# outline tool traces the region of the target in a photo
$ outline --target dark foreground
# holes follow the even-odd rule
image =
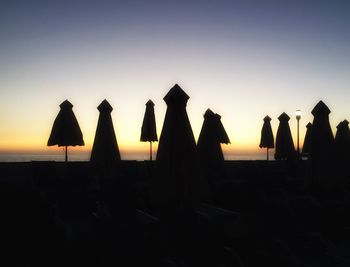
[[[210,200],[194,209],[178,211],[157,210],[148,203],[147,185],[154,172],[153,162],[124,161],[121,165],[102,175],[96,173],[89,163],[72,162],[67,164],[55,162],[0,163],[0,202],[1,256],[2,266],[202,266],[336,266],[350,266],[350,200],[348,194],[326,197],[304,190],[305,163],[292,168],[283,162],[245,161],[226,161],[224,172],[210,181]]]

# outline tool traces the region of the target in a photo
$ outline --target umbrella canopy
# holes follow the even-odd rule
[[[61,146],[83,146],[84,142],[82,134],[77,120],[72,110],[73,106],[68,100],[66,100],[60,104],[60,110],[54,122],[50,136],[47,145],[50,146],[56,145]]]
[[[221,147],[221,143],[227,144],[231,142],[230,141],[228,136],[222,124],[220,115],[216,114],[209,109],[208,108],[204,115],[204,119],[201,131],[199,137],[197,145],[198,151],[201,161],[201,163],[206,165],[220,162],[224,161],[223,153]]]
[[[83,136],[81,131],[77,120],[72,110],[73,106],[68,100],[66,100],[60,104],[60,110],[54,122],[49,139],[47,145],[50,146],[56,145],[61,146],[66,146],[66,162],[67,160],[67,146],[83,146],[84,144]]]
[[[290,160],[295,159],[296,155],[293,141],[290,129],[289,124],[290,117],[285,113],[283,112],[278,118],[280,122],[277,132],[276,140],[275,157],[276,160]]]
[[[192,207],[198,202],[202,192],[203,186],[202,180],[198,173],[199,169],[197,155],[196,144],[188,116],[186,111],[186,107],[189,96],[176,84],[167,94],[164,99],[167,105],[167,109],[160,137],[156,160],[157,174],[152,181],[150,187],[150,198],[156,206],[173,206],[180,208]]]
[[[111,116],[113,108],[105,98],[97,108],[100,112],[93,145],[90,161],[106,166],[111,166],[117,162],[121,160],[120,154],[115,133]]]
[[[314,108],[311,113],[314,117],[313,125],[312,138],[312,142],[311,152],[314,154],[325,154],[332,151],[334,143],[334,137],[331,128],[329,120],[329,115],[331,111],[329,109],[321,100]]]
[[[263,118],[264,122],[261,132],[261,138],[259,146],[261,148],[274,148],[274,138],[272,130],[270,120],[271,122],[271,118],[268,116],[267,115],[264,119]]]
[[[306,132],[305,136],[304,141],[302,152],[302,154],[307,155],[310,153],[311,140],[312,132],[312,123],[309,122],[306,126],[307,129]]]
[[[343,120],[345,121],[340,122],[337,127],[337,131],[335,137],[335,155],[337,171],[338,176],[337,174],[338,181],[340,185],[345,187],[346,185],[346,181],[349,177],[350,163],[350,134],[349,123],[347,120]]]
[[[334,169],[333,167],[334,139],[329,120],[330,109],[321,101],[314,107],[311,113],[314,117],[312,129],[310,152],[309,161],[309,167],[310,171],[309,176],[309,180],[308,182],[310,186],[318,190],[328,190],[334,187],[334,178],[333,180]]]
[[[156,131],[156,124],[154,110],[154,104],[150,99],[146,104],[146,108],[144,116],[141,130],[141,134],[140,141],[147,142],[153,142],[158,141],[158,139]]]
[[[337,127],[337,131],[335,137],[335,153],[338,159],[342,160],[347,159],[349,158],[350,154],[350,134],[349,123],[347,120],[343,120],[345,121],[340,122]]]

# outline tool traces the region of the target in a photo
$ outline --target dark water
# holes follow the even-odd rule
[[[64,153],[59,154],[47,153],[0,153],[0,162],[18,162],[41,161],[64,161]],[[241,154],[229,153],[225,154],[225,160],[262,160],[266,159],[266,155],[263,153],[252,153],[246,152],[248,153],[239,153]],[[123,160],[146,160],[150,157],[147,153],[122,153],[121,155]],[[69,160],[74,161],[89,161],[90,157],[90,152],[83,152],[79,153],[75,153],[69,154]],[[273,158],[272,154],[269,158]]]

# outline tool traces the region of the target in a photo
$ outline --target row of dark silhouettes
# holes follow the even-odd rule
[[[158,173],[164,172],[164,176],[169,177],[170,182],[160,178],[157,182],[160,188],[168,187],[169,195],[175,195],[181,192],[186,196],[199,193],[201,186],[201,180],[197,174],[198,163],[202,166],[218,166],[224,159],[220,143],[230,143],[229,138],[221,122],[221,117],[210,110],[206,111],[202,128],[197,145],[194,137],[189,119],[186,111],[186,107],[189,97],[177,84],[170,89],[164,98],[167,105],[167,109],[159,141],[156,160]],[[307,174],[306,183],[314,185],[318,188],[339,188],[343,186],[344,174],[349,165],[350,147],[350,131],[346,119],[338,125],[336,137],[334,138],[329,121],[330,110],[321,100],[311,112],[314,117],[313,124],[309,124],[304,143],[303,152],[308,154]],[[97,107],[100,113],[91,155],[91,161],[102,166],[112,166],[121,159],[111,117],[112,106],[105,100]],[[54,122],[48,145],[70,146],[84,145],[82,134],[77,121],[72,110],[72,104],[66,100],[60,105],[61,109]],[[280,160],[294,161],[297,156],[288,122],[290,118],[286,113],[282,113],[279,117],[280,124],[277,132],[275,150],[275,159]],[[141,141],[153,142],[158,140],[156,132],[156,126],[154,114],[154,104],[148,100],[141,131]],[[274,148],[274,139],[270,123],[271,119],[267,116],[264,120],[264,124],[262,129],[260,147]]]
[[[91,161],[112,161],[120,160],[120,155],[112,121],[110,113],[114,110],[107,100],[103,100],[98,109],[100,113],[95,138],[91,155]],[[280,122],[275,141],[273,132],[270,123],[271,119],[268,115],[264,119],[264,123],[261,131],[260,148],[267,148],[267,159],[269,154],[268,149],[275,148],[275,160],[294,159],[299,155],[297,155],[289,125],[290,117],[284,112],[277,118]],[[72,110],[73,105],[66,99],[60,106],[61,109],[54,123],[50,137],[48,142],[48,146],[56,145],[61,146],[80,146],[84,145],[83,136],[76,118]],[[219,160],[223,159],[220,144],[222,143],[227,144],[231,142],[221,122],[221,116],[208,109],[204,115],[204,121],[197,144],[200,150],[205,150],[206,153],[211,154],[212,160]],[[150,142],[150,158],[152,161],[152,142],[158,141],[154,111],[154,104],[150,99],[146,104],[146,109],[141,130],[141,137],[139,141]],[[168,105],[176,104],[183,105],[185,108],[188,97],[177,84],[170,91],[164,99]],[[348,121],[344,119],[337,127],[337,131],[335,139],[336,143],[340,143],[339,148],[343,147],[343,142],[349,142],[350,136]],[[308,123],[303,147],[302,154],[306,156],[310,153],[310,147],[312,131],[312,124]],[[313,116],[331,113],[328,108],[321,100],[312,111]],[[191,136],[192,129],[188,127],[189,133]]]

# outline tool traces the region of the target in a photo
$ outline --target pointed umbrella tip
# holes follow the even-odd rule
[[[71,108],[74,106],[70,103],[72,102],[69,102],[66,98],[66,100],[62,102],[59,106],[61,107],[59,108]]]
[[[346,120],[341,121],[337,126],[338,129],[342,127],[347,127],[349,123],[349,121],[345,119]]]
[[[272,120],[268,115],[266,116],[265,116],[263,120],[266,121],[271,121]]]
[[[315,116],[315,115],[324,114],[329,115],[327,114],[331,113],[330,109],[328,107],[323,101],[319,101],[313,109],[311,113]]]
[[[215,115],[214,114],[214,113],[209,107],[205,112],[203,116],[204,118],[208,118]]]
[[[149,99],[146,104],[146,106],[150,106],[148,105],[153,106],[155,105],[153,101],[150,99]]]
[[[290,117],[284,112],[277,118],[281,121],[289,121],[290,119]]]
[[[167,104],[172,103],[187,103],[188,99],[190,98],[183,90],[178,84],[175,84],[169,91],[163,99]]]
[[[106,99],[104,99],[97,108],[100,112],[106,112],[111,113],[113,109],[113,108],[110,104]]]
[[[341,128],[344,124],[344,121],[341,121],[341,123],[340,121],[336,127],[337,129]]]

